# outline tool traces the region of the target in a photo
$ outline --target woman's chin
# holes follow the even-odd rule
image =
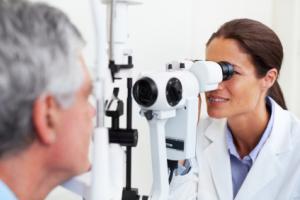
[[[225,116],[227,115],[225,115],[219,111],[212,111],[208,110],[207,112],[209,117],[219,119],[227,117]]]

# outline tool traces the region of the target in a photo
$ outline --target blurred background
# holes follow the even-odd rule
[[[205,44],[209,37],[219,26],[225,22],[235,18],[250,18],[263,22],[274,30],[280,38],[284,47],[284,60],[279,81],[281,85],[289,110],[300,118],[300,68],[300,0],[212,0],[208,1],[204,0],[139,0],[144,4],[137,6],[133,6],[129,7],[129,46],[133,50],[134,74],[144,71],[163,71],[167,62],[185,59],[185,58],[198,59],[204,58]],[[132,186],[139,188],[139,194],[148,195],[151,189],[152,175],[150,153],[149,131],[145,119],[141,118],[138,113],[138,107],[134,103],[133,114],[133,127],[138,128],[139,132],[139,140],[138,147],[133,149]],[[94,59],[94,39],[89,0],[42,0],[49,4],[60,8],[67,13],[73,22],[78,26],[87,42],[87,45],[84,53],[88,66],[92,66]],[[48,196],[46,200],[79,200],[81,198],[59,187]],[[124,92],[128,91],[124,88]]]

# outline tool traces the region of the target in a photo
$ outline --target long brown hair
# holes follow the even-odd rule
[[[237,41],[241,49],[243,49],[251,58],[254,65],[256,69],[257,76],[261,77],[265,76],[268,71],[273,68],[276,68],[279,74],[283,58],[283,48],[281,43],[278,37],[275,32],[265,25],[257,21],[249,19],[235,19],[224,24],[214,33],[210,37],[206,45],[208,46],[213,39],[221,37],[228,39],[233,39]],[[267,95],[273,98],[283,109],[287,109],[283,94],[279,85],[278,81],[276,80],[272,87],[269,90]]]

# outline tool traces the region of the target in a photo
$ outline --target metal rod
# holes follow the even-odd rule
[[[126,147],[126,163],[127,161],[126,170],[126,189],[130,190],[131,188],[131,157],[132,151],[131,147]]]
[[[127,78],[127,87],[128,91],[127,100],[127,129],[132,129],[132,98],[131,94],[132,88],[132,78]]]
[[[116,13],[116,0],[111,0],[110,9],[111,7],[110,12],[110,36],[109,51],[110,49],[109,54],[109,59],[110,61],[114,61],[115,60],[114,51],[114,43],[115,37],[114,39],[115,27],[114,20]]]
[[[127,98],[127,129],[130,130],[132,129],[132,99],[131,95],[132,83],[132,78],[127,78],[127,87],[128,91]],[[132,149],[131,147],[127,147],[126,150],[126,163],[127,161],[126,170],[126,189],[131,189],[131,178],[132,156]]]

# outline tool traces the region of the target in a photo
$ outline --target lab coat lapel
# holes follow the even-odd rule
[[[278,175],[280,171],[280,167],[279,162],[276,155],[274,153],[270,147],[270,145],[266,145],[254,163],[239,191],[235,199],[236,200],[242,200],[253,199],[253,195],[257,194],[262,189],[269,183]]]
[[[208,161],[213,179],[219,198],[220,199],[233,199],[232,188],[232,182],[231,173],[230,160],[225,139],[225,131],[224,133],[226,121],[224,120],[216,120],[206,129],[205,135],[211,142],[204,151],[204,154]]]
[[[291,130],[290,124],[289,117],[285,111],[276,104],[275,105],[275,111],[274,122],[271,134],[269,138],[263,147],[258,156],[247,176],[235,199],[236,200],[242,200],[253,199],[255,194],[258,194],[267,184],[272,182],[280,172],[281,169],[280,164],[279,155],[289,151],[291,147],[291,137],[289,134],[289,130]]]

